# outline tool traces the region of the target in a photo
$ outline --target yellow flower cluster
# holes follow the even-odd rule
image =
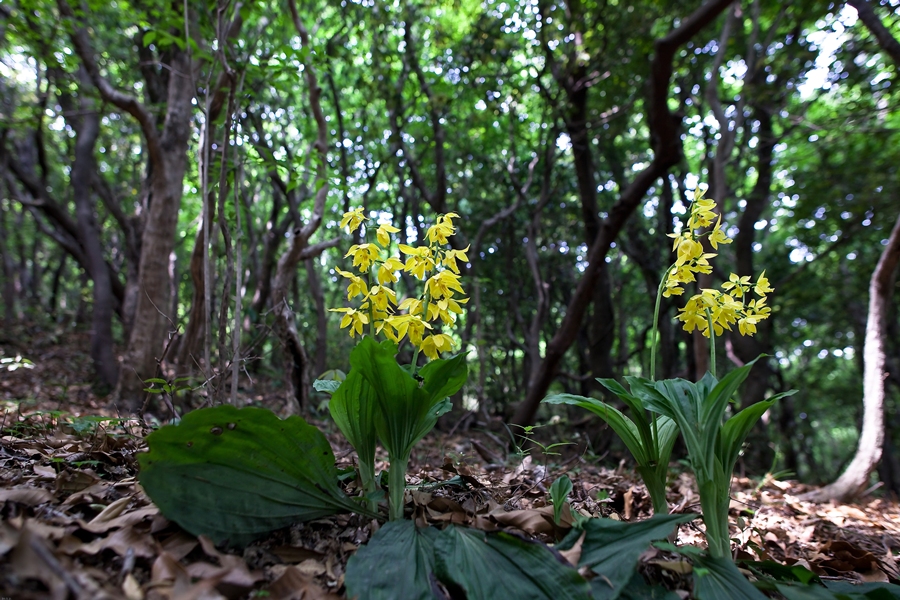
[[[678,317],[684,324],[684,329],[690,333],[696,328],[706,337],[710,336],[710,321],[716,335],[721,335],[724,330],[731,330],[733,324],[737,323],[741,335],[751,335],[756,332],[756,325],[770,315],[770,309],[766,304],[766,294],[773,291],[763,271],[755,283],[751,283],[749,276],[740,277],[733,273],[721,287],[724,291],[713,289],[704,289],[689,299],[679,313]],[[718,254],[704,252],[700,238],[708,236],[710,245],[717,251],[719,245],[733,242],[721,228],[721,217],[715,214],[715,201],[703,198],[703,192],[698,187],[691,208],[691,213],[686,226],[680,233],[668,235],[674,238],[673,250],[676,254],[676,261],[667,272],[663,293],[665,297],[684,294],[684,284],[696,281],[695,273],[712,273],[712,267],[708,261]],[[699,229],[707,228],[714,224],[713,228],[705,233],[697,233]],[[749,299],[751,291],[758,295],[756,299]]]
[[[375,233],[375,242],[352,245],[344,257],[352,257],[354,268],[366,277],[338,269],[337,273],[348,280],[348,301],[360,296],[362,300],[359,308],[337,308],[330,311],[342,313],[341,328],[347,328],[351,336],[361,335],[368,324],[375,333],[380,333],[397,343],[407,337],[413,345],[431,359],[437,359],[441,352],[453,350],[453,339],[445,333],[435,332],[433,324],[439,321],[451,327],[469,299],[455,296],[465,293],[460,283],[458,261],[466,262],[468,247],[463,250],[446,249],[447,239],[456,233],[452,220],[459,217],[456,213],[449,213],[438,217],[437,222],[427,230],[427,246],[414,247],[398,243],[399,251],[407,257],[404,262],[399,255],[382,256],[390,253],[392,235],[401,230],[388,224],[380,224]],[[402,270],[425,282],[423,296],[416,298],[407,298],[398,304],[396,294],[389,286],[399,280],[398,272]],[[367,220],[361,206],[344,214],[339,226],[349,228],[351,234]]]

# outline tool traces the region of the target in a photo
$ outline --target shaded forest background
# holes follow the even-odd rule
[[[460,214],[456,249],[469,248],[463,279],[470,301],[453,334],[468,358],[470,378],[445,425],[469,421],[546,425],[541,435],[585,444],[598,455],[618,447],[611,432],[582,417],[537,404],[551,390],[599,396],[594,378],[648,373],[650,336],[658,280],[671,261],[669,233],[680,226],[696,186],[707,186],[735,243],[721,249],[716,270],[702,286],[718,285],[731,272],[754,276],[764,269],[773,287],[772,314],[753,339],[727,334],[718,347],[720,365],[743,364],[765,352],[741,394],[742,406],[789,388],[800,390],[771,409],[743,463],[748,472],[789,470],[810,484],[833,480],[854,454],[862,420],[863,356],[869,281],[900,211],[897,72],[900,2],[770,2],[471,1],[209,2],[20,0],[0,5],[0,241],[4,329],[0,350],[27,329],[90,330],[94,386],[120,415],[147,409],[164,419],[210,402],[250,402],[262,386],[275,386],[283,413],[319,409],[310,382],[330,369],[346,370],[351,341],[328,308],[345,306],[344,287],[334,267],[346,268],[348,239],[337,224],[345,210],[362,205],[372,219],[402,224],[405,241],[413,246],[438,213]],[[885,449],[877,477],[887,490],[900,492],[900,324],[896,293],[886,314]],[[684,333],[672,323],[683,297],[663,301],[658,376],[696,379],[707,369],[705,340]],[[184,388],[167,401],[143,391],[154,377]],[[856,15],[870,10],[888,35],[878,40]]]

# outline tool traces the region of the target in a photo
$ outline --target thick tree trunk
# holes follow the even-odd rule
[[[167,314],[170,303],[170,256],[174,249],[175,235],[188,159],[187,153],[194,92],[191,74],[194,67],[188,54],[180,52],[175,55],[171,65],[173,73],[169,80],[166,124],[160,140],[161,154],[152,169],[150,185],[150,202],[142,237],[138,277],[134,324],[124,358],[124,372],[120,378],[115,401],[119,408],[131,412],[138,410],[142,404],[144,381],[157,375],[158,362],[162,360],[169,331],[173,328],[175,316]]]
[[[863,422],[856,454],[842,475],[833,483],[807,495],[808,499],[819,501],[837,500],[848,501],[857,496],[869,486],[869,477],[877,466],[881,457],[884,434],[884,409],[886,369],[885,335],[887,311],[890,305],[893,275],[900,260],[900,217],[898,217],[870,280],[868,316],[863,353],[864,367],[863,392]]]
[[[96,371],[103,384],[110,390],[115,387],[118,377],[118,366],[114,352],[112,322],[115,306],[109,272],[103,253],[99,229],[95,216],[95,205],[91,195],[91,186],[95,163],[93,153],[100,129],[100,117],[87,93],[83,93],[75,147],[75,155],[70,179],[75,203],[81,245],[87,258],[88,270],[93,283],[93,302],[90,350]],[[85,88],[90,83],[82,70],[82,84]]]

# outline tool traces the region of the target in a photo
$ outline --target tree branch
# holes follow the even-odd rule
[[[76,52],[81,59],[92,82],[98,90],[102,98],[133,116],[139,123],[147,143],[150,160],[155,168],[164,169],[163,157],[159,133],[157,130],[156,121],[151,112],[135,97],[115,89],[101,74],[86,30],[77,24],[75,15],[67,0],[57,0],[57,5],[61,14],[72,21],[72,30],[70,36]]]

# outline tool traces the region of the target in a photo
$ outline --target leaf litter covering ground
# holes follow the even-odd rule
[[[68,336],[64,343],[51,334],[30,337],[33,368],[0,373],[0,596],[16,598],[86,598],[171,599],[244,598],[264,590],[271,599],[342,598],[346,560],[373,534],[375,524],[350,514],[299,524],[277,532],[237,553],[216,548],[207,540],[189,535],[161,515],[138,485],[136,454],[144,450],[143,431],[134,421],[115,422],[83,378],[90,370],[85,337]],[[408,508],[419,524],[455,523],[487,530],[503,529],[552,543],[563,535],[573,520],[569,508],[563,511],[562,527],[555,525],[547,497],[550,482],[565,473],[574,481],[570,508],[582,514],[632,521],[650,516],[650,501],[645,489],[626,465],[615,469],[599,467],[577,454],[545,461],[537,456],[508,457],[501,438],[475,429],[462,433],[429,436],[422,444],[409,483]],[[897,502],[875,497],[854,505],[810,504],[797,498],[808,488],[794,482],[735,478],[731,516],[739,527],[731,533],[739,540],[738,557],[803,565],[823,577],[856,581],[900,581],[896,555],[900,552],[900,507]],[[650,549],[641,557],[644,576],[688,596],[691,566],[676,555]],[[683,474],[671,478],[667,497],[675,512],[697,511],[699,501],[690,476]],[[702,534],[691,522],[679,529],[677,543],[702,545]],[[353,464],[352,451],[337,437],[330,437],[341,468]],[[0,342],[4,356],[16,355],[9,342]]]

